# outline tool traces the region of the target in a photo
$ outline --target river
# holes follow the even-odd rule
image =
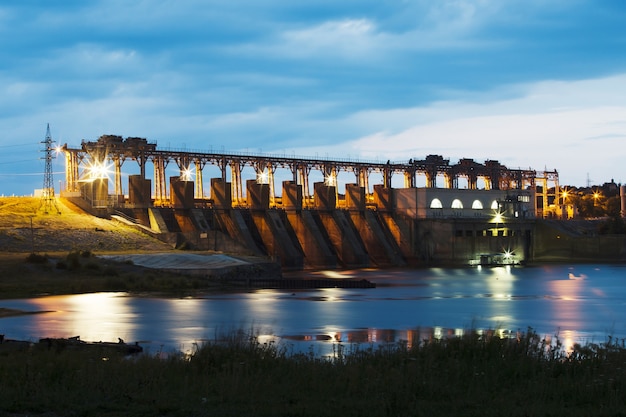
[[[150,353],[194,350],[195,345],[239,329],[256,333],[262,342],[273,340],[290,350],[328,354],[338,342],[345,346],[362,343],[371,344],[406,341],[409,345],[426,338],[462,334],[470,329],[481,331],[492,330],[505,334],[525,331],[530,327],[543,336],[558,336],[566,347],[576,343],[602,343],[610,336],[626,338],[626,265],[548,265],[544,266],[449,269],[440,268],[420,269],[329,271],[287,274],[291,276],[313,275],[337,278],[364,278],[376,283],[375,289],[260,290],[235,293],[199,295],[187,298],[141,297],[120,293],[103,293],[42,297],[19,300],[0,300],[0,307],[43,313],[0,318],[0,333],[11,339],[37,340],[41,337],[69,337],[78,335],[85,341],[116,341],[121,338],[128,342],[138,341]]]

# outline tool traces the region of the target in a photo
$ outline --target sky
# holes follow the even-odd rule
[[[456,164],[459,159],[496,160],[510,168],[558,170],[560,184],[576,186],[626,180],[626,3],[621,0],[331,0],[226,0],[63,0],[0,0],[0,195],[26,195],[43,186],[43,143],[48,122],[54,142],[78,148],[82,140],[95,140],[103,134],[145,137],[160,148],[333,157],[402,162],[436,153]],[[54,181],[64,180],[64,163],[61,157],[53,161]]]

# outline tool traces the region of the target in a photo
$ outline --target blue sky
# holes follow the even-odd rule
[[[401,161],[437,153],[455,163],[461,158],[494,159],[511,168],[557,169],[562,184],[581,186],[611,181],[626,183],[626,2],[619,0],[516,0],[364,1],[190,0],[14,1],[0,0],[0,171],[0,194],[29,194],[43,185],[42,142],[49,122],[54,140],[74,147],[105,134],[144,137],[161,147],[256,152]],[[63,179],[63,163],[54,161],[55,181]]]

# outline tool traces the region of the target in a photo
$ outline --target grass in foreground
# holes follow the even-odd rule
[[[626,348],[612,340],[600,345],[575,346],[572,353],[564,353],[559,345],[551,346],[530,331],[515,340],[473,334],[459,338],[429,341],[410,348],[403,344],[386,345],[380,348],[355,348],[338,345],[333,357],[322,358],[307,354],[290,353],[288,347],[259,343],[253,334],[237,331],[224,342],[207,344],[188,357],[175,356],[164,360],[146,355],[130,358],[83,352],[32,350],[0,354],[0,411],[13,416],[42,413],[46,415],[219,416],[514,416],[622,416],[626,409]]]

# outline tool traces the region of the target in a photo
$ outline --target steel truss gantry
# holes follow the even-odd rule
[[[418,174],[426,177],[426,187],[437,188],[437,178],[443,177],[444,188],[459,188],[459,178],[466,178],[468,189],[477,189],[479,179],[483,180],[484,188],[499,190],[536,188],[536,178],[559,179],[556,171],[539,175],[533,169],[511,169],[493,160],[487,160],[483,165],[471,159],[461,159],[456,165],[439,155],[429,155],[424,159],[411,159],[406,162],[393,162],[367,161],[344,158],[302,158],[294,156],[227,152],[157,149],[156,143],[152,143],[143,138],[130,137],[125,139],[119,136],[104,135],[96,141],[83,141],[80,148],[63,147],[66,157],[66,178],[68,191],[78,191],[81,179],[88,174],[89,167],[100,166],[114,166],[113,179],[115,194],[122,195],[122,166],[127,159],[138,163],[141,177],[146,179],[146,164],[152,163],[154,171],[153,197],[156,203],[167,199],[166,167],[172,162],[177,165],[181,179],[190,180],[193,164],[195,172],[195,198],[204,199],[203,170],[208,164],[218,167],[223,181],[227,182],[228,170],[230,174],[233,204],[243,201],[244,186],[242,172],[245,166],[254,168],[257,181],[269,183],[270,189],[270,200],[276,197],[274,179],[277,168],[290,170],[293,182],[302,186],[304,200],[309,199],[311,190],[309,180],[312,170],[320,171],[328,185],[336,185],[337,175],[341,172],[354,173],[356,183],[370,192],[370,175],[375,174],[381,175],[383,187],[390,187],[393,175],[403,175],[405,188],[416,187]]]

